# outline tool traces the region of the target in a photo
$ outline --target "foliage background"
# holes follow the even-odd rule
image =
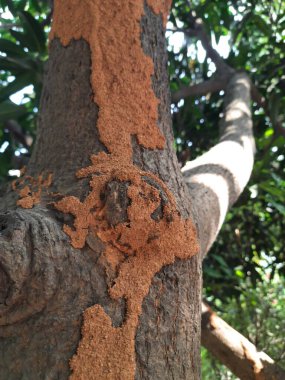
[[[284,118],[285,98],[285,3],[281,0],[233,0],[229,1],[215,0],[174,0],[168,27],[169,74],[171,90],[175,91],[183,86],[201,82],[215,75],[215,67],[209,59],[201,57],[204,53],[200,42],[183,33],[189,26],[189,13],[193,10],[201,18],[214,45],[218,45],[229,65],[238,70],[246,70],[267,103],[265,108],[253,102],[253,118],[257,149],[254,170],[249,184],[235,206],[228,214],[227,219],[217,240],[204,262],[204,297],[222,317],[284,367],[285,343],[281,337],[285,330],[284,232],[285,228],[285,167],[284,163],[285,123]],[[52,0],[0,0],[0,183],[4,184],[11,180],[15,171],[27,163],[32,150],[36,132],[36,123],[45,66],[48,57],[47,44],[47,35],[50,28]],[[176,149],[181,165],[188,159],[193,159],[214,145],[218,139],[218,125],[222,107],[224,92],[216,93],[194,98],[190,97],[172,105],[173,125]],[[203,379],[235,379],[227,369],[220,365],[203,349]]]

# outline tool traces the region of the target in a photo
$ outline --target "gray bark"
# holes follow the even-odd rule
[[[151,289],[143,304],[143,312],[141,316],[136,339],[137,366],[136,379],[191,379],[195,380],[200,378],[200,348],[195,341],[200,335],[200,313],[201,263],[198,255],[186,261],[177,261],[174,265],[164,268],[153,280]],[[159,108],[159,126],[167,138],[167,147],[162,151],[147,150],[138,146],[134,150],[134,162],[143,169],[154,173],[164,180],[164,181],[174,194],[181,213],[183,217],[189,217],[192,213],[192,196],[188,192],[182,177],[175,153],[173,149],[173,137],[170,110],[170,94],[168,84],[166,47],[161,18],[156,16],[146,7],[145,11],[146,15],[142,21],[142,45],[146,54],[150,55],[154,62],[154,68],[153,87],[156,95],[161,101]]]
[[[249,180],[253,165],[255,146],[253,135],[250,105],[250,81],[246,74],[238,73],[233,76],[228,85],[226,90],[224,110],[224,114],[221,120],[220,131],[220,142],[204,154],[193,161],[188,161],[182,170],[193,200],[194,212],[198,226],[202,255],[206,254],[215,240],[225,218],[227,211],[237,199],[243,190]]]

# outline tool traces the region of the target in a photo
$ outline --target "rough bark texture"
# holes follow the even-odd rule
[[[200,349],[195,344],[195,339],[200,333],[200,320],[195,315],[201,311],[197,309],[200,298],[199,289],[201,285],[201,266],[199,256],[195,256],[187,261],[177,261],[173,266],[164,268],[154,279],[148,297],[144,300],[142,313],[136,339],[137,365],[136,379],[200,379]],[[189,200],[189,196],[181,175],[171,175],[180,171],[172,143],[173,137],[170,109],[170,94],[168,84],[166,47],[161,18],[154,15],[146,5],[145,10],[145,16],[142,20],[142,45],[146,54],[150,55],[154,62],[153,88],[156,95],[160,100],[159,109],[159,126],[166,137],[167,148],[162,151],[151,151],[138,146],[133,150],[134,163],[145,170],[153,172],[163,179],[175,196],[181,213],[185,217],[191,215],[192,204]]]
[[[114,320],[121,320],[120,311],[114,312],[119,303],[109,303],[106,291],[106,279],[101,266],[96,264],[99,254],[99,247],[93,244],[98,250],[97,254],[88,247],[81,251],[73,249],[70,245],[67,236],[63,233],[61,224],[56,222],[53,214],[38,206],[31,210],[18,210],[1,216],[2,231],[1,236],[1,263],[3,272],[7,277],[5,285],[5,301],[1,304],[0,337],[1,360],[0,365],[0,379],[66,379],[70,371],[68,361],[75,349],[80,338],[81,315],[83,310],[94,303],[103,302],[114,316]]]
[[[285,377],[285,371],[278,367],[270,357],[265,353],[257,350],[257,348],[247,339],[235,330],[219,317],[206,304],[202,304],[202,345],[209,350],[208,351],[225,365],[239,378],[243,380],[283,380]]]
[[[90,161],[90,155],[107,150],[99,139],[98,132],[95,127],[98,115],[98,106],[92,101],[93,94],[90,82],[91,70],[91,64],[90,49],[87,42],[83,41],[79,42],[72,41],[68,47],[64,49],[59,41],[56,39],[50,42],[49,58],[41,101],[38,122],[39,126],[37,139],[33,154],[29,164],[29,174],[35,177],[44,172],[51,172],[53,176],[53,186],[60,194],[73,193],[81,184],[76,179],[75,174],[78,169],[88,165]]]
[[[35,177],[42,173],[53,173],[52,185],[43,192],[40,203],[30,210],[19,209],[6,211],[1,214],[0,259],[1,302],[0,307],[0,378],[9,380],[28,379],[67,379],[70,374],[69,361],[75,353],[79,343],[83,311],[93,305],[101,305],[107,315],[111,318],[113,327],[121,327],[126,317],[126,303],[124,298],[111,299],[108,292],[114,278],[113,274],[108,273],[106,261],[102,253],[106,247],[94,234],[88,233],[84,247],[79,250],[72,247],[69,238],[62,230],[63,223],[73,226],[73,218],[55,210],[52,203],[58,201],[58,195],[71,195],[84,199],[90,190],[88,181],[74,177],[76,170],[87,165],[91,154],[108,151],[100,141],[96,124],[98,117],[98,108],[93,100],[94,94],[90,82],[90,49],[85,40],[72,41],[65,47],[55,38],[50,45],[50,58],[42,98],[38,140],[28,170],[29,175]],[[184,261],[178,260],[172,265],[164,267],[153,279],[149,292],[143,303],[135,341],[136,355],[136,379],[199,379],[200,304],[201,269],[199,256]],[[184,218],[191,216],[190,197],[181,177],[173,148],[167,82],[165,48],[162,18],[145,5],[145,15],[141,22],[141,41],[143,49],[154,61],[155,73],[152,79],[154,92],[160,100],[158,126],[166,138],[167,144],[163,150],[148,149],[140,145],[135,135],[132,139],[132,155],[134,164],[146,172],[153,173],[164,182],[176,199],[179,211]],[[111,181],[102,200],[105,208],[106,221],[113,227],[125,221],[129,204],[127,193],[128,181]],[[161,197],[161,207],[152,215],[154,220],[161,218],[164,194],[156,183],[149,183]],[[145,182],[153,180],[147,177]]]

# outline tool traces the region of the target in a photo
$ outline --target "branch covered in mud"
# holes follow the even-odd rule
[[[220,129],[220,142],[204,154],[193,161],[188,161],[182,169],[187,184],[191,193],[193,201],[194,212],[197,219],[201,243],[201,249],[204,256],[215,240],[218,233],[222,225],[228,210],[238,198],[249,180],[253,165],[255,147],[252,129],[252,122],[250,106],[250,90],[251,86],[250,81],[246,74],[239,73],[234,75],[227,86],[224,107],[224,115],[221,120]]]

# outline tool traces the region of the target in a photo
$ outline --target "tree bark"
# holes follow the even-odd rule
[[[266,353],[257,350],[257,349],[251,342],[216,315],[209,306],[203,303],[202,306],[202,345],[215,357],[226,366],[239,378],[243,380],[281,380],[285,378],[285,371],[280,368]]]
[[[67,0],[54,2],[54,24],[50,46],[50,57],[41,102],[37,142],[25,175],[13,184],[13,189],[4,198],[1,206],[0,265],[1,300],[0,309],[0,378],[9,380],[28,379],[124,379],[200,379],[200,308],[201,264],[193,225],[190,195],[181,175],[173,147],[163,21],[166,15],[163,3],[125,0],[87,3]],[[116,71],[124,57],[119,55],[118,40],[123,36],[127,45],[132,38],[133,49],[128,51],[133,63],[118,76]],[[120,92],[125,76],[142,78]],[[111,104],[110,123],[106,119],[107,100],[115,94],[118,103]],[[103,74],[97,69],[103,54],[104,58]],[[92,197],[94,203],[85,215],[86,205]],[[65,28],[72,30],[69,39],[64,39]],[[136,119],[127,119],[134,109],[138,113]],[[133,291],[125,273],[132,275]],[[83,228],[78,224],[87,220],[91,223]],[[142,244],[133,237],[144,236]],[[112,126],[110,141],[105,137]],[[141,62],[146,65],[146,72],[140,69]],[[106,52],[95,50],[105,45]],[[108,334],[105,342],[101,332]],[[112,13],[112,22],[106,21]],[[114,58],[113,66],[107,61]]]
[[[220,130],[220,142],[212,148],[206,153],[194,160],[186,163],[182,170],[187,184],[194,201],[193,203],[195,219],[197,221],[202,255],[205,256],[213,243],[223,223],[228,210],[238,198],[246,185],[250,177],[254,160],[255,146],[252,127],[250,90],[251,86],[248,76],[244,73],[236,73],[231,78],[226,89],[224,104],[224,114],[221,119]]]

